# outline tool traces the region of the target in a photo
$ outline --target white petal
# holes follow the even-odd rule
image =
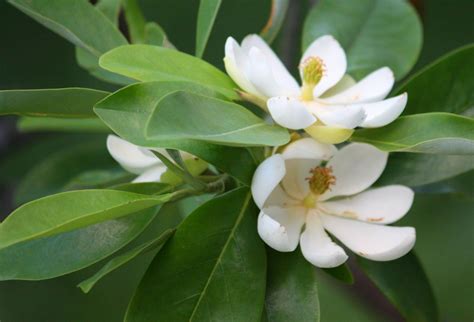
[[[254,200],[257,206],[261,209],[272,192],[284,177],[286,172],[285,166],[285,162],[280,154],[275,154],[264,161],[259,165],[255,172],[252,180],[251,189]]]
[[[248,79],[247,75],[247,71],[249,68],[249,59],[246,53],[244,53],[237,42],[232,37],[228,37],[225,44],[225,53],[224,62],[227,73],[236,83],[241,88],[246,91],[263,99],[267,99],[263,95],[258,92]]]
[[[307,214],[305,229],[300,238],[300,245],[303,255],[309,262],[318,267],[325,268],[337,267],[346,261],[348,257],[342,248],[333,242],[324,230],[319,215],[316,211],[312,211]]]
[[[249,55],[252,48],[257,48],[266,56],[269,63],[271,67],[273,75],[281,87],[284,88],[287,94],[280,93],[280,95],[294,95],[298,94],[299,90],[299,86],[296,80],[293,78],[284,65],[274,52],[269,46],[262,38],[254,34],[246,36],[242,42],[242,49]]]
[[[311,102],[308,106],[309,110],[322,122],[326,125],[336,127],[348,129],[352,129],[360,125],[365,119],[366,115],[362,106],[358,105],[323,105],[316,102]]]
[[[140,174],[154,165],[161,164],[161,161],[145,148],[140,147],[118,137],[114,135],[109,135],[107,138],[107,148],[112,157],[125,169],[131,173]]]
[[[316,122],[316,118],[312,115],[300,101],[294,98],[279,96],[281,97],[274,97],[270,98],[267,102],[267,106],[270,113],[274,121],[278,124],[286,128],[296,130],[305,128]]]
[[[295,250],[298,245],[300,234],[304,221],[304,217],[306,209],[302,207],[288,208],[271,207],[262,209],[258,218],[258,232],[261,238],[267,245],[280,252],[290,252]]]
[[[324,160],[328,160],[337,152],[337,148],[334,145],[321,143],[311,138],[302,138],[291,143],[286,146],[282,153],[282,155],[285,160],[292,159],[309,159]]]
[[[301,60],[300,65],[309,57],[319,57],[323,62],[325,71],[320,81],[314,89],[313,93],[314,97],[318,97],[330,88],[339,82],[346,72],[347,62],[345,52],[339,43],[332,36],[326,35],[318,38],[307,48]]]
[[[351,143],[338,151],[328,163],[327,166],[332,168],[336,181],[329,191],[323,194],[320,199],[325,200],[337,196],[344,196],[356,194],[370,187],[380,176],[385,168],[388,157],[388,153],[379,150],[371,145],[362,143]]]
[[[350,249],[354,252],[361,256],[372,260],[381,261],[387,261],[396,259],[401,257],[407,253],[413,248],[416,238],[416,233],[414,227],[395,227],[371,224],[359,221],[328,215],[321,215],[321,217],[324,227]]]
[[[338,94],[328,98],[322,99],[325,103],[336,104],[347,104],[369,102],[379,101],[386,97],[392,88],[395,80],[393,73],[388,67],[383,67],[371,73],[353,86]]]
[[[162,165],[158,165],[160,166],[155,166],[147,170],[133,180],[134,183],[149,182],[159,182],[163,173],[167,170],[166,166]]]
[[[282,96],[293,96],[297,94],[293,89],[287,87],[279,81],[272,68],[271,63],[266,55],[261,50],[256,47],[251,47],[249,54],[250,67],[248,71],[248,77],[257,90],[258,91],[267,97]]]
[[[385,100],[379,102],[363,104],[363,108],[367,116],[360,126],[364,127],[372,128],[375,127],[381,127],[386,125],[392,122],[401,115],[407,103],[407,93],[400,94],[401,95]]]
[[[286,174],[282,181],[283,188],[290,196],[296,199],[301,200],[305,198],[309,192],[309,184],[307,178],[311,177],[310,170],[320,164],[322,160],[312,159],[290,159],[285,161],[286,169]]]
[[[414,193],[410,188],[399,185],[392,185],[368,190],[354,196],[333,201],[321,202],[320,206],[329,214],[337,215],[374,223],[379,224],[389,224],[395,222],[404,216],[410,210],[414,197]]]
[[[323,93],[320,97],[321,98],[326,98],[331,97],[351,87],[356,84],[356,82],[350,75],[346,74],[345,74],[339,82],[335,85]]]

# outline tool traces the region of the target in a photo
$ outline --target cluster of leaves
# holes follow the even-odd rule
[[[178,50],[188,44],[174,43],[157,23],[146,21],[136,0],[101,0],[94,6],[84,0],[65,1],[9,0],[12,5],[74,44],[78,64],[99,79],[124,87],[112,93],[86,88],[0,91],[0,114],[20,114],[19,127],[24,130],[74,132],[37,143],[36,149],[52,153],[34,167],[19,185],[16,201],[20,206],[0,226],[0,280],[39,280],[53,278],[85,268],[104,259],[109,259],[102,268],[79,285],[84,292],[90,291],[101,278],[147,252],[156,253],[133,297],[126,314],[127,321],[227,321],[295,321],[318,320],[320,316],[316,271],[299,253],[279,254],[265,248],[256,231],[257,208],[253,204],[248,188],[255,168],[263,158],[265,147],[284,145],[291,139],[287,130],[265,122],[248,107],[241,105],[232,80],[218,68],[222,64],[215,59],[223,52],[223,39],[213,40],[221,46],[217,53],[206,49],[213,37],[232,33],[234,27],[218,19],[237,7],[232,1],[201,0],[198,9],[194,56]],[[468,67],[474,56],[474,45],[469,45],[446,55],[403,82],[393,93],[409,92],[406,114],[384,128],[357,130],[350,140],[369,143],[392,154],[386,171],[378,184],[396,183],[416,187],[443,180],[474,169],[474,122],[472,116],[474,77]],[[382,65],[393,69],[397,80],[403,79],[415,64],[422,46],[421,26],[414,9],[403,0],[364,0],[356,3],[342,0],[323,0],[311,9],[304,23],[303,49],[319,35],[332,34],[340,41],[348,55],[348,72],[358,80]],[[118,168],[107,154],[104,139],[106,133],[114,133],[135,144],[146,147],[185,151],[205,160],[214,167],[215,181],[190,189],[195,181],[175,186],[160,183],[130,184],[131,175]],[[375,283],[408,321],[434,321],[438,319],[436,304],[428,281],[415,255],[411,254],[391,263],[377,263],[361,260],[357,264]],[[186,216],[170,222],[162,222],[161,210],[191,194],[209,194],[209,200]],[[289,1],[274,0],[265,7],[271,15],[261,34],[269,42],[273,41],[282,25]],[[349,267],[345,265],[325,272],[342,281],[351,284],[353,279]],[[120,11],[125,15],[129,40],[118,30]],[[10,160],[19,170],[30,161],[20,155]],[[15,180],[16,173],[0,171],[10,180]],[[71,146],[65,149],[57,149],[65,143]],[[158,227],[150,233],[149,228],[157,223]],[[141,238],[147,229],[149,238]]]

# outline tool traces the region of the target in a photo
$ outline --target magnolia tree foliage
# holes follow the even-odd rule
[[[101,0],[94,4],[84,0],[7,0],[11,5],[75,45],[76,64],[113,88],[111,92],[89,88],[18,89],[0,91],[0,115],[19,115],[18,127],[25,131],[47,131],[57,133],[56,138],[37,144],[50,158],[29,172],[16,191],[17,208],[0,225],[0,280],[34,281],[52,279],[89,268],[77,286],[86,294],[117,272],[147,256],[151,256],[123,317],[127,321],[326,321],[319,303],[327,294],[318,290],[322,273],[345,285],[354,283],[353,270],[364,273],[407,321],[439,321],[438,309],[429,280],[412,248],[425,238],[414,224],[394,224],[405,216],[426,190],[443,191],[447,179],[474,169],[473,71],[474,45],[467,45],[446,55],[411,75],[422,46],[422,27],[417,13],[409,2],[400,0],[347,1],[343,0],[322,0],[312,7],[299,5],[306,15],[301,35],[288,34],[285,22],[290,0],[261,1],[201,0],[199,4],[168,0],[169,12],[197,15],[196,24],[184,40],[154,21],[147,21],[137,0]],[[301,46],[301,54],[282,62],[274,49],[290,45]],[[259,19],[245,27],[244,10],[254,9]],[[464,187],[458,184],[450,188],[462,193]]]

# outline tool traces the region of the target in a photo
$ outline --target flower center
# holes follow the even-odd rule
[[[320,81],[325,71],[325,67],[323,62],[321,58],[313,56],[310,56],[304,60],[300,66],[300,71],[303,84],[302,89],[301,95],[301,99],[307,101],[313,100],[313,92],[314,88]]]
[[[331,189],[330,187],[335,184],[336,180],[331,167],[323,167],[319,166],[310,170],[311,177],[306,178],[310,187],[310,191],[308,195],[304,198],[303,203],[305,207],[310,208],[314,208],[318,197],[327,191]]]

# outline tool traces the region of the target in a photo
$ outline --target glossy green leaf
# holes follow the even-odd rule
[[[104,221],[117,218],[164,203],[170,199],[171,195],[151,196],[122,191],[108,190],[81,190],[56,194],[32,201],[18,208],[3,221],[0,226],[0,249],[30,240],[66,232]]]
[[[411,114],[431,112],[448,112],[457,114],[461,114],[474,106],[474,69],[468,67],[474,59],[474,45],[469,45],[448,53],[431,64],[427,66],[415,74],[397,89],[397,93],[408,92],[409,98],[403,114]]]
[[[133,43],[145,43],[145,27],[146,23],[145,18],[142,13],[139,5],[137,0],[123,0],[125,18],[127,22],[128,28],[130,35],[130,37]]]
[[[93,106],[100,100],[107,96],[109,93],[97,90],[84,88],[64,88],[60,89],[17,90],[8,90],[0,91],[0,115],[11,114],[33,116],[65,117],[70,118],[92,118],[96,117],[93,111]]]
[[[53,278],[79,270],[95,263],[115,252],[137,237],[149,224],[156,214],[157,210],[154,207],[126,217],[107,221],[79,229],[52,236],[26,241],[0,250],[0,280],[39,280]]]
[[[291,0],[272,0],[272,4],[271,9],[270,16],[266,24],[259,34],[264,39],[269,43],[272,43],[278,34],[284,22],[290,1]]]
[[[474,156],[456,155],[441,155],[402,153],[391,153],[387,165],[382,175],[376,183],[379,186],[394,184],[400,184],[413,187],[428,184],[447,179],[468,171],[474,169]]]
[[[57,151],[51,152],[41,158],[37,157],[37,162],[29,168],[24,170],[24,175],[22,179],[18,181],[18,185],[15,195],[16,203],[21,204],[45,196],[63,191],[66,185],[77,176],[87,171],[96,170],[105,170],[118,166],[109,154],[105,147],[105,136],[96,136],[82,142],[76,142],[69,146],[65,146]]]
[[[334,36],[345,49],[348,61],[348,73],[355,78],[359,79],[378,68],[386,66],[390,67],[394,72],[396,79],[400,79],[409,72],[416,62],[422,46],[422,30],[420,21],[413,7],[406,0],[365,0],[357,1],[335,0],[321,0],[312,9],[305,21],[303,35],[303,48],[307,48],[316,38],[328,34]]]
[[[268,321],[273,322],[302,321],[320,321],[320,316],[319,299],[317,286],[316,269],[309,262],[305,260],[299,249],[290,253],[281,253],[267,248],[268,265],[265,307]]]
[[[439,320],[436,301],[431,287],[426,275],[418,259],[412,252],[399,259],[388,262],[377,262],[368,260],[358,257],[358,262],[361,268],[382,292],[399,311],[408,322],[434,322]]]
[[[141,81],[188,81],[197,83],[208,87],[223,94],[227,97],[237,99],[238,97],[234,90],[236,86],[228,76],[213,66],[200,59],[184,53],[168,48],[146,45],[127,45],[111,50],[102,56],[99,61],[100,66],[107,70]]]
[[[288,143],[290,138],[287,130],[279,126],[268,124],[240,105],[213,98],[180,91],[165,96],[159,103],[151,115],[144,134],[150,139],[165,140],[195,140],[227,145],[246,146],[257,146],[261,145],[272,146],[280,146]]]
[[[109,19],[95,7],[87,1],[77,0],[70,1],[58,0],[50,0],[46,2],[41,0],[9,0],[7,1],[46,27],[67,39],[76,45],[81,47],[97,57],[111,49],[127,43],[126,39],[122,35]],[[74,19],[70,19],[73,15]]]
[[[245,149],[221,146],[193,140],[152,140],[145,138],[144,127],[156,105],[164,96],[173,92],[183,90],[197,94],[222,98],[219,94],[199,85],[187,82],[150,82],[132,85],[121,90],[108,97],[95,106],[94,110],[99,116],[112,130],[125,139],[139,146],[168,148],[186,151],[214,165],[223,171],[228,173],[243,183],[250,184],[256,165],[251,153]]]
[[[106,169],[92,170],[87,170],[80,173],[74,176],[65,183],[62,188],[63,191],[67,191],[84,189],[88,189],[105,188],[129,182],[133,180],[137,175],[128,172],[121,168],[117,166],[118,167],[111,167]]]
[[[84,293],[88,293],[94,286],[98,281],[111,272],[117,269],[131,261],[141,254],[157,248],[166,242],[171,236],[174,232],[173,230],[169,229],[162,234],[158,237],[140,245],[130,250],[125,253],[115,257],[110,260],[95,274],[86,280],[77,285],[79,286]]]
[[[196,57],[202,57],[206,47],[207,42],[211,33],[215,20],[221,4],[223,0],[200,0],[197,22],[196,35]]]
[[[258,322],[261,318],[265,294],[265,273],[266,267],[265,250],[256,230],[256,207],[252,204],[250,192],[246,189],[238,189],[216,198],[206,203],[193,212],[178,228],[174,236],[165,245],[155,258],[140,284],[127,312],[126,321],[230,321]]]
[[[323,268],[322,270],[336,279],[345,283],[349,284],[353,284],[354,282],[354,278],[350,269],[346,262],[343,264],[337,267],[331,268]]]
[[[90,53],[84,49],[80,47],[76,47],[75,53],[77,64],[82,68],[89,72],[93,76],[98,79],[109,83],[121,85],[126,85],[130,84],[134,82],[133,80],[128,78],[108,71],[103,69],[99,66],[98,57]]]
[[[91,119],[93,118],[85,119],[62,118],[40,117],[21,117],[17,123],[17,128],[22,132],[61,132],[84,133],[111,133],[110,129],[99,119]]]
[[[401,117],[392,123],[382,128],[368,129],[357,130],[350,140],[372,144],[382,150],[391,152],[396,151],[438,154],[450,154],[463,155],[474,154],[474,119],[453,114],[447,113],[426,113]]]

